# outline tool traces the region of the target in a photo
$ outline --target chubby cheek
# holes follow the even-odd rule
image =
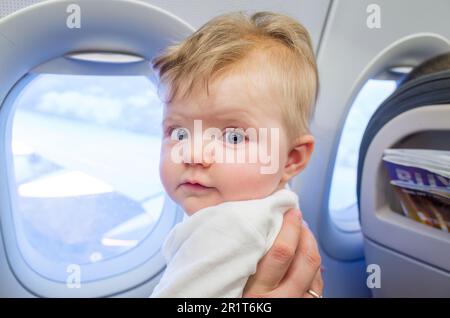
[[[170,155],[170,147],[163,144],[161,150],[159,170],[160,176],[161,181],[168,195],[173,199],[174,194],[177,183],[179,173],[179,164],[172,162]]]
[[[217,170],[218,177],[222,180],[221,185],[221,193],[223,194],[225,201],[234,200],[247,200],[263,198],[273,193],[277,188],[280,182],[281,176],[280,170],[273,174],[261,174],[261,164],[227,164],[229,165],[224,165]]]

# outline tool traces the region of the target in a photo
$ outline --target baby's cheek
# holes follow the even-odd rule
[[[223,185],[226,187],[222,190],[227,194],[227,200],[240,200],[257,199],[265,197],[273,193],[279,184],[280,178],[278,174],[262,174],[261,172],[260,165],[254,164],[246,164],[242,165],[236,164],[230,164],[222,170],[222,180],[224,180]]]
[[[162,183],[166,191],[170,195],[173,190],[174,186],[174,182],[176,179],[176,172],[177,170],[174,163],[171,160],[170,155],[170,151],[165,147],[163,147],[161,152],[159,169],[160,177]]]

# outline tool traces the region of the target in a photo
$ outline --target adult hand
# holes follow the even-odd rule
[[[321,274],[321,258],[319,252],[317,243],[311,231],[303,221],[301,213],[299,210],[292,209],[285,213],[282,227],[272,247],[260,261],[257,267],[256,273],[249,278],[243,292],[243,297],[252,298],[304,297],[305,298],[314,298],[307,290],[311,290],[321,296],[323,292],[323,282]]]

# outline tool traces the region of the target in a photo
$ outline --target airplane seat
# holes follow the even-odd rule
[[[395,206],[394,194],[389,183],[389,179],[382,162],[383,151],[388,148],[414,148],[450,150],[450,69],[421,76],[403,83],[393,94],[384,101],[371,118],[364,134],[360,148],[357,177],[357,196],[364,239],[364,248],[368,265],[375,264],[379,266],[381,281],[379,288],[372,289],[373,297],[448,297],[450,293],[450,237],[449,233],[426,226],[401,215],[399,205]]]

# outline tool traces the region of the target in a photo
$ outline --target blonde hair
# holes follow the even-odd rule
[[[310,37],[307,30],[295,20],[287,16],[270,12],[258,12],[249,17],[240,11],[219,16],[211,20],[182,42],[169,47],[152,61],[153,67],[160,79],[160,84],[167,86],[165,103],[169,103],[178,96],[187,97],[201,83],[209,95],[209,82],[217,75],[237,65],[256,49],[270,55],[266,65],[262,65],[262,70],[273,71],[269,79],[281,89],[280,94],[283,98],[282,110],[289,132],[295,137],[302,133],[309,132],[309,125],[318,91],[318,73]]]

